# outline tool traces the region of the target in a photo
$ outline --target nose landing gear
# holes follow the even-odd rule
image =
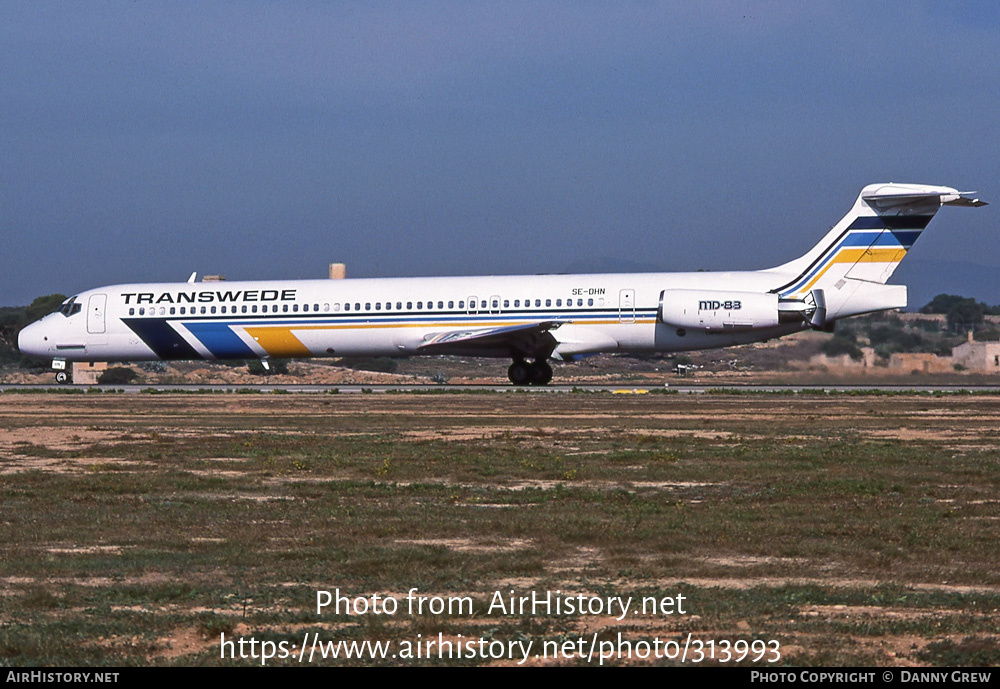
[[[510,380],[514,385],[519,386],[531,385],[542,386],[546,385],[552,380],[553,374],[551,366],[543,359],[539,359],[529,363],[522,360],[515,359],[508,370],[508,376]]]
[[[66,360],[61,358],[54,358],[51,363],[51,367],[55,372],[55,377],[56,383],[61,385],[70,382],[70,377]]]

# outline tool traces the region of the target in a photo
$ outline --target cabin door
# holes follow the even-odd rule
[[[94,294],[89,299],[88,308],[87,325],[88,333],[95,334],[102,334],[106,332],[106,324],[105,317],[107,296],[103,294]]]

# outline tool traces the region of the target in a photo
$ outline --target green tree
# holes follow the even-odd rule
[[[42,317],[59,309],[60,305],[65,301],[67,297],[61,294],[52,294],[35,298],[30,305],[25,308],[25,320],[24,325],[29,324]]]
[[[895,352],[912,352],[925,351],[927,344],[923,336],[904,327],[899,322],[882,325],[878,324],[871,325],[868,330],[869,342],[880,356],[886,357]]]
[[[97,380],[98,384],[129,384],[133,382],[137,379],[137,374],[132,368],[126,367],[112,367],[101,373]]]
[[[982,325],[985,315],[994,313],[997,307],[992,307],[982,302],[978,302],[974,299],[951,294],[939,294],[927,304],[920,309],[920,313],[933,314],[945,314],[950,331],[959,332]]]
[[[947,314],[950,309],[956,304],[966,299],[960,295],[942,294],[936,296],[927,304],[918,311],[924,314]]]
[[[17,335],[22,328],[47,314],[57,310],[66,297],[60,294],[54,294],[36,298],[28,307],[6,307],[0,308],[0,363],[7,363],[22,362],[24,359],[17,348]]]
[[[971,329],[983,323],[985,311],[985,305],[977,302],[971,298],[967,298],[957,302],[952,305],[947,312],[946,317],[949,329],[955,332]]]
[[[863,353],[857,344],[857,337],[853,332],[842,330],[836,332],[833,337],[824,342],[821,347],[821,351],[828,356],[837,356],[845,354],[849,355],[852,360],[859,361],[863,358]]]

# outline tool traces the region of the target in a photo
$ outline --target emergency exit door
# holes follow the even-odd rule
[[[623,323],[635,323],[635,293],[634,289],[622,289],[620,292],[619,315],[619,321]]]

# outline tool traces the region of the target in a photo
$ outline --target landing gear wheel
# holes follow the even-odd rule
[[[67,384],[69,379],[67,371],[60,371],[55,374],[55,379],[58,384]]]
[[[523,361],[514,361],[508,369],[508,376],[510,380],[514,385],[519,386],[527,385],[530,383],[531,375],[533,368]]]
[[[546,385],[552,380],[553,374],[551,366],[545,360],[540,360],[534,362],[531,366],[531,384],[542,386]]]

